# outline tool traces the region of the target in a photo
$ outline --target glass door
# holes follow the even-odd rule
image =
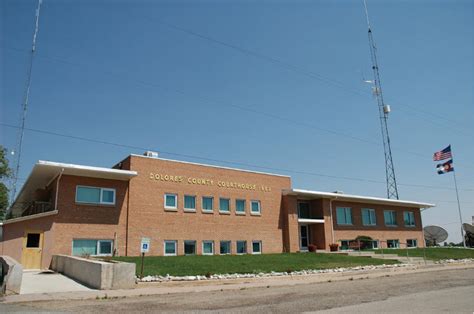
[[[300,250],[303,251],[307,251],[308,249],[308,244],[309,234],[308,225],[300,225]]]

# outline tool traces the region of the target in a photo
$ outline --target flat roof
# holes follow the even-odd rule
[[[192,162],[177,160],[169,159],[158,157],[152,157],[136,154],[130,154],[130,156],[137,157],[147,158],[150,159],[168,161],[172,162],[188,164],[202,166],[216,168],[244,172],[260,174],[267,175],[283,177],[291,178],[291,177],[287,175],[277,174],[273,173],[256,171],[244,169],[221,166]]]
[[[428,208],[436,206],[435,204],[426,203],[410,201],[406,200],[397,200],[384,198],[365,196],[346,194],[342,193],[330,192],[315,191],[300,189],[283,189],[283,195],[293,195],[306,197],[316,199],[327,198],[347,201],[364,203],[379,204],[398,206],[407,206],[421,208]]]
[[[14,214],[18,214],[23,209],[23,205],[33,199],[34,194],[37,189],[45,187],[61,173],[65,175],[79,176],[117,180],[126,181],[137,175],[137,171],[124,170],[73,164],[47,161],[39,160],[34,166],[27,179],[15,200],[10,207]]]

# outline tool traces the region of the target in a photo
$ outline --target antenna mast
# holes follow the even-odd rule
[[[30,57],[24,94],[24,98],[22,106],[21,127],[20,127],[16,158],[16,165],[15,172],[13,178],[12,188],[11,195],[11,200],[10,204],[13,202],[16,194],[17,182],[19,174],[21,159],[22,146],[23,138],[28,106],[30,89],[31,83],[33,62],[36,50],[36,41],[38,33],[39,27],[39,21],[40,11],[42,0],[38,0],[38,5],[36,10],[35,19],[35,28],[33,33],[32,46]]]
[[[366,0],[364,0],[364,5],[368,29],[368,35],[374,79],[373,84],[373,93],[377,101],[383,141],[385,160],[386,173],[387,195],[388,199],[399,199],[397,186],[394,167],[392,157],[391,147],[387,121],[390,110],[390,106],[384,103],[379,70],[376,53],[376,47],[371,28],[367,7]]]

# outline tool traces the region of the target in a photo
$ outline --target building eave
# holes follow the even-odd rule
[[[46,212],[32,215],[21,217],[9,219],[2,222],[0,222],[0,226],[5,225],[6,225],[18,222],[46,217],[58,214],[58,210],[54,210],[52,211]]]
[[[340,193],[329,192],[315,191],[300,189],[283,189],[283,195],[291,195],[311,198],[320,199],[329,199],[352,202],[376,204],[398,206],[404,206],[418,208],[426,208],[435,207],[435,204],[419,202],[404,200],[397,200],[375,197],[355,195]]]

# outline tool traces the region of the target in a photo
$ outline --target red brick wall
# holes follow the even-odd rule
[[[402,248],[407,239],[417,239],[419,248],[424,246],[422,227],[421,214],[419,208],[410,208],[397,206],[379,205],[337,201],[333,201],[332,204],[334,223],[334,229],[336,242],[343,240],[351,240],[359,236],[368,236],[376,240],[380,240],[382,247],[386,247],[385,241],[389,239],[399,239]],[[336,207],[348,207],[352,208],[352,217],[353,225],[337,225]],[[376,215],[376,226],[364,226],[362,223],[362,208],[368,208],[375,209]],[[386,226],[384,218],[384,210],[395,210],[397,218],[397,226]],[[410,211],[414,213],[415,217],[415,227],[405,227],[403,215],[403,211]]]
[[[120,256],[125,254],[125,240],[128,188],[128,182],[124,181],[112,180],[63,175],[60,180],[58,203],[58,214],[55,220],[56,239],[52,254],[72,254],[72,242],[74,238],[83,239],[106,239],[115,240],[114,246]],[[78,204],[75,201],[76,189],[77,185],[108,188],[116,188],[116,205],[100,205]]]
[[[201,254],[203,240],[213,240],[217,254],[220,240],[232,240],[231,249],[235,254],[236,246],[235,240],[246,240],[249,253],[252,240],[261,240],[263,253],[278,253],[283,251],[284,218],[281,214],[281,190],[291,186],[290,177],[276,176],[212,167],[136,156],[132,156],[130,162],[130,169],[138,172],[138,176],[130,181],[129,244],[128,255],[139,255],[141,237],[151,238],[150,255],[163,255],[163,240],[178,240],[178,254],[184,254],[183,240],[197,240],[197,254]],[[164,193],[174,193],[178,195],[178,208],[176,212],[164,210]],[[214,196],[214,210],[212,214],[203,213],[201,209],[201,196]],[[196,196],[196,212],[183,212],[184,194]],[[255,189],[245,189],[221,187],[217,186],[220,181],[257,185]],[[231,198],[230,214],[218,213],[219,197]],[[235,212],[235,199],[246,199],[246,215],[237,215]],[[181,182],[177,182],[151,179],[151,173],[172,176],[182,177]],[[261,200],[261,215],[250,215],[250,200]],[[188,183],[188,177],[209,180],[206,185]],[[261,191],[261,186],[269,187],[270,191]]]

